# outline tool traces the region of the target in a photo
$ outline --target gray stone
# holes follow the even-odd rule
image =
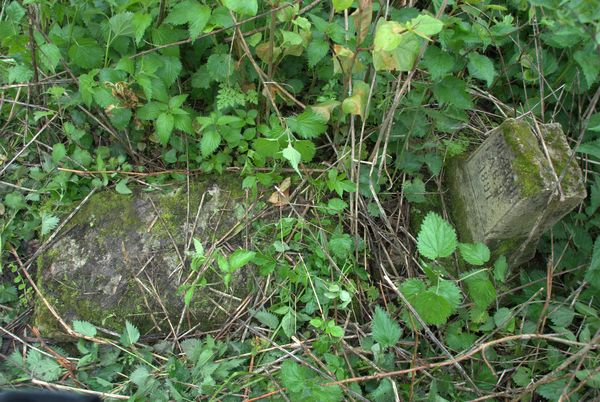
[[[137,326],[142,333],[165,333],[170,331],[170,323],[177,328],[184,305],[181,285],[195,283],[202,277],[206,280],[206,286],[196,289],[180,329],[186,330],[192,327],[202,331],[219,328],[253,289],[253,270],[246,266],[233,275],[230,287],[226,289],[216,267],[207,269],[201,276],[198,272],[191,272],[188,257],[185,266],[181,265],[186,243],[194,229],[194,238],[200,239],[207,254],[216,243],[220,249],[214,252],[226,252],[252,243],[252,238],[243,238],[244,229],[249,219],[239,176],[225,176],[192,182],[189,199],[185,186],[169,192],[144,192],[137,190],[131,195],[121,195],[111,191],[103,191],[93,195],[62,231],[53,245],[40,257],[38,265],[38,285],[44,295],[66,322],[85,320],[104,328],[121,332],[126,319]],[[63,331],[43,303],[39,300],[34,311],[34,322],[45,337],[60,337]],[[227,248],[217,242],[227,234]]]
[[[463,241],[483,242],[489,246],[495,255],[505,254],[514,267],[533,258],[538,240],[542,233],[551,227],[580,203],[587,196],[581,171],[574,158],[559,124],[539,125],[540,134],[543,139],[542,143],[525,120],[508,119],[490,133],[484,142],[467,157],[451,161],[448,167],[448,189],[451,200],[453,220]],[[548,158],[543,143],[547,149]]]

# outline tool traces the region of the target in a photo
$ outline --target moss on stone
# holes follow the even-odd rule
[[[509,119],[500,126],[505,142],[510,148],[514,155],[512,166],[516,176],[516,181],[520,188],[524,196],[533,196],[539,193],[544,187],[544,173],[536,161],[543,158],[536,139],[527,122]]]

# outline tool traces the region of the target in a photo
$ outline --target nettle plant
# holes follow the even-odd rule
[[[497,297],[496,288],[491,277],[502,283],[505,279],[508,266],[505,256],[500,256],[492,267],[484,267],[490,261],[490,251],[484,243],[458,243],[455,230],[450,223],[434,212],[429,212],[423,220],[417,239],[417,248],[419,252],[427,260],[421,262],[426,278],[424,279],[413,278],[403,281],[400,286],[400,290],[426,324],[441,325],[445,324],[451,315],[457,312],[458,308],[463,300],[463,293],[457,283],[462,283],[466,289],[466,293],[474,305],[469,311],[470,320],[475,323],[485,323],[489,318],[487,311]],[[455,272],[454,263],[448,259],[457,249],[464,266],[474,268],[460,274],[460,280],[444,279]]]

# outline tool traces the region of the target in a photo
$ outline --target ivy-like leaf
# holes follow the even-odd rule
[[[429,212],[423,221],[417,239],[417,247],[419,252],[424,256],[432,260],[439,258],[447,257],[455,251],[457,244],[456,233],[454,229],[451,225],[435,212]]]

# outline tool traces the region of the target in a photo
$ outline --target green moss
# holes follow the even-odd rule
[[[514,155],[514,159],[512,163],[513,170],[516,175],[516,180],[524,196],[533,196],[539,193],[543,189],[545,172],[542,172],[539,164],[535,162],[544,158],[539,148],[537,141],[528,124],[524,121],[519,121],[510,119],[505,121],[500,127],[506,143],[511,149]]]

